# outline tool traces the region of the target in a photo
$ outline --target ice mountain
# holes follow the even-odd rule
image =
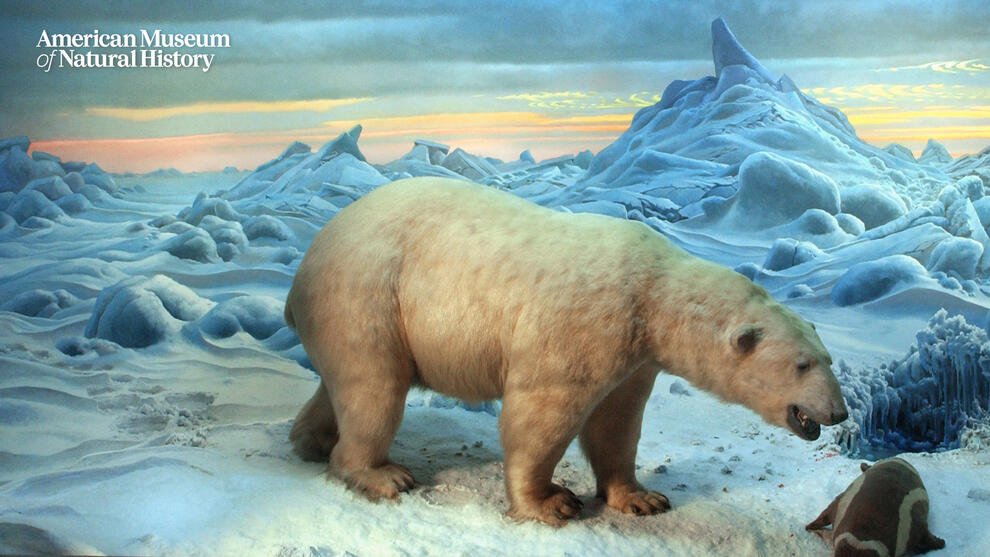
[[[830,177],[839,189],[866,185],[904,197],[933,197],[949,179],[944,174],[872,146],[860,140],[843,113],[806,95],[787,75],[777,77],[745,50],[720,17],[711,24],[712,46],[715,75],[691,81],[674,81],[668,86],[657,104],[639,110],[627,131],[595,157],[577,189],[584,191],[590,188],[632,188],[635,192],[668,199],[681,207],[681,217],[700,215],[703,200],[710,197],[728,197],[737,191],[740,169],[749,157],[767,151]]]

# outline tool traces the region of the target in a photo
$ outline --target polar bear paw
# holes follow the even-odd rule
[[[639,515],[651,515],[663,513],[671,509],[671,505],[668,498],[659,492],[639,489],[611,495],[607,501],[608,505],[619,510],[624,513]]]
[[[568,520],[578,517],[583,507],[583,502],[570,490],[556,484],[551,484],[549,494],[543,500],[538,499],[525,505],[514,505],[507,513],[509,517],[518,520],[537,520],[552,526],[557,527],[565,525]]]
[[[391,462],[374,468],[367,468],[343,473],[331,471],[331,474],[342,478],[350,488],[360,493],[372,501],[377,501],[382,498],[397,499],[400,492],[406,492],[414,486],[414,478],[405,467]]]

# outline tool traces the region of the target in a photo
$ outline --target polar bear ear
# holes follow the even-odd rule
[[[763,335],[763,329],[755,325],[750,324],[746,324],[738,327],[732,332],[731,343],[733,347],[738,353],[743,354],[751,352],[756,346]]]

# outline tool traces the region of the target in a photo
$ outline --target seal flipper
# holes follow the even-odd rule
[[[926,530],[919,541],[916,546],[916,551],[920,554],[936,549],[942,549],[946,545],[945,540],[934,535],[926,529]]]
[[[841,495],[833,500],[821,513],[815,520],[805,526],[806,531],[812,531],[818,535],[827,542],[831,542],[833,534],[833,530],[826,530],[825,527],[833,523],[840,498],[843,496]]]

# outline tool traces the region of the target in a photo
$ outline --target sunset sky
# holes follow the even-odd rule
[[[315,148],[357,123],[364,125],[360,146],[371,162],[387,162],[407,152],[416,138],[430,139],[479,154],[513,159],[526,148],[538,159],[587,149],[600,150],[626,129],[634,111],[655,102],[669,81],[712,75],[709,24],[721,14],[745,47],[775,74],[787,74],[809,94],[844,111],[862,138],[879,146],[897,141],[919,153],[930,136],[943,143],[954,155],[976,152],[990,144],[990,13],[986,1],[677,2],[509,1],[489,3],[470,0],[339,2],[314,1],[201,3],[160,0],[152,2],[0,2],[0,136],[28,135],[34,148],[72,160],[95,161],[108,170],[142,172],[169,166],[185,171],[255,166],[276,156],[288,143],[300,139]],[[37,68],[37,58],[52,49],[36,48],[41,33],[92,33],[95,28],[102,34],[158,29],[168,33],[220,33],[230,35],[230,48],[179,50],[215,54],[211,69]]]

